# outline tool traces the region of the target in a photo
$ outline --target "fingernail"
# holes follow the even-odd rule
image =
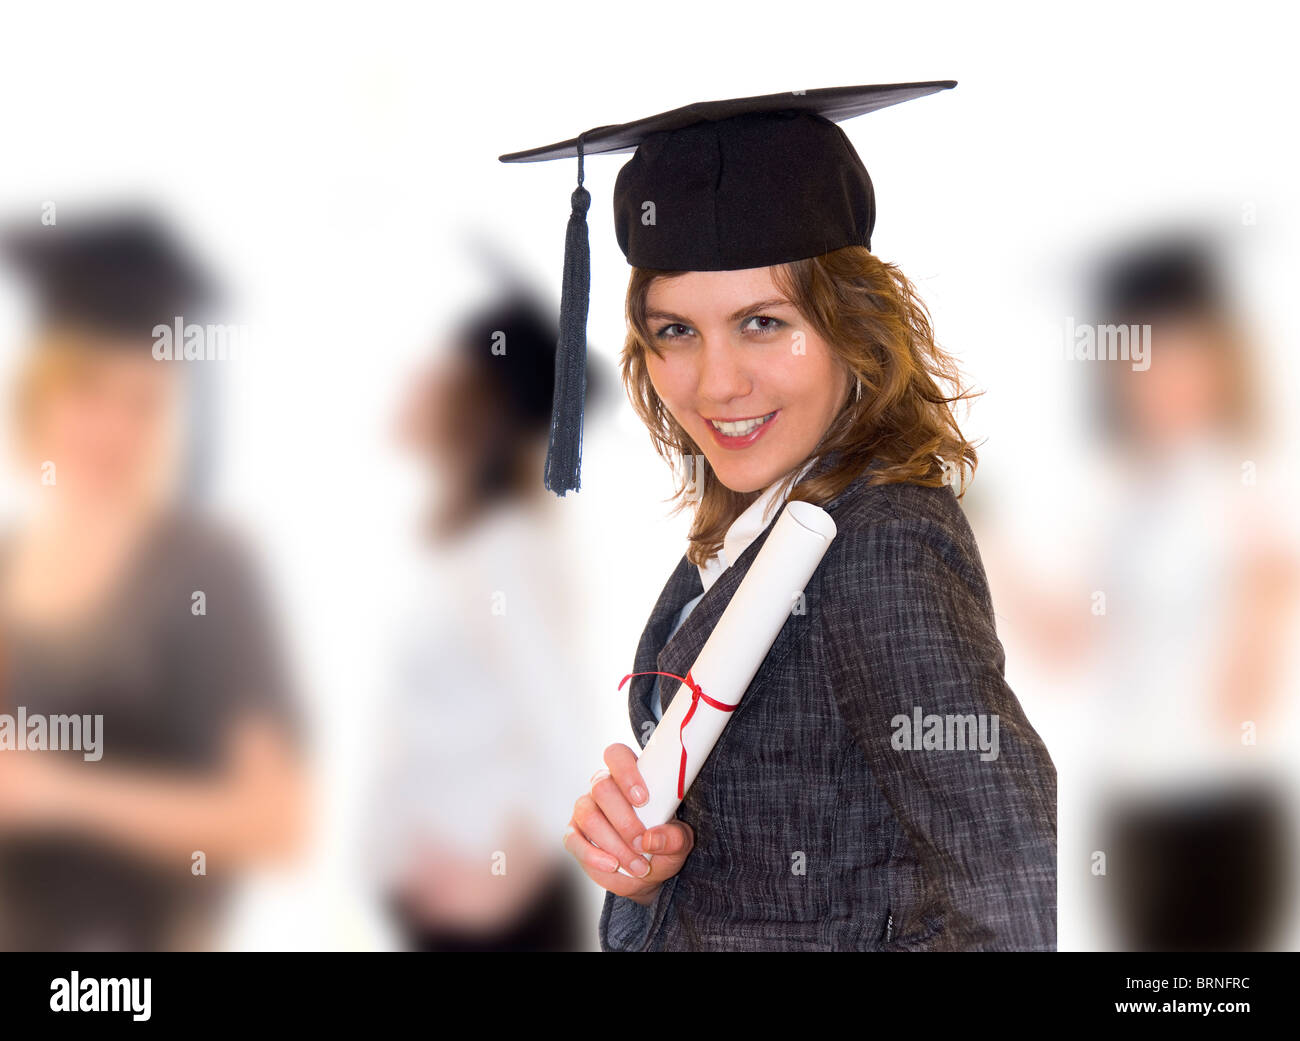
[[[660,851],[665,848],[666,842],[666,837],[661,833],[651,832],[647,848],[647,851],[652,852]]]
[[[631,845],[635,852],[639,853],[643,852],[642,840],[640,835],[637,835],[632,841]]]
[[[604,871],[617,871],[620,865],[614,857],[602,857],[597,860]]]
[[[632,862],[631,871],[638,877],[643,877],[649,873],[650,869],[648,862],[640,858],[634,858]]]
[[[634,785],[630,791],[631,799],[635,805],[641,805],[646,802],[648,797],[645,789],[638,785]]]

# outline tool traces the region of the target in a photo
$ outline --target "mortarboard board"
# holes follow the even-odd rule
[[[637,267],[676,271],[748,269],[792,262],[853,245],[869,246],[875,219],[875,197],[867,170],[838,122],[953,87],[955,80],[911,83],[829,88],[693,104],[628,123],[593,128],[568,141],[499,156],[501,162],[529,162],[568,158],[578,159],[578,185],[572,196],[566,240],[550,440],[544,476],[544,486],[560,495],[579,488],[590,266],[586,216],[591,197],[583,186],[584,155],[635,152],[618,174],[614,192],[615,235],[629,263]]]
[[[74,323],[130,341],[152,340],[152,329],[159,324],[171,325],[177,316],[198,320],[200,310],[210,303],[214,293],[207,278],[156,218],[143,210],[101,214],[47,227],[10,223],[0,234],[0,249],[36,293],[39,319],[45,323]]]

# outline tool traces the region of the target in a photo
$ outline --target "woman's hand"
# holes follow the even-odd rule
[[[634,810],[648,800],[647,787],[637,768],[637,757],[631,748],[620,743],[607,747],[603,757],[607,767],[593,776],[591,790],[577,800],[564,845],[594,882],[609,891],[644,904],[652,902],[662,882],[676,874],[693,848],[693,831],[680,820],[646,830]],[[641,853],[654,854],[648,861]],[[619,873],[620,866],[631,875]]]
[[[58,824],[66,817],[75,800],[75,780],[66,764],[50,759],[50,752],[6,750],[0,753],[0,829],[39,827]]]

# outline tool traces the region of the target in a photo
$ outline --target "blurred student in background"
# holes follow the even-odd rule
[[[256,568],[241,540],[185,499],[186,465],[195,457],[185,432],[188,363],[156,360],[154,326],[200,320],[210,295],[206,279],[157,221],[142,212],[118,212],[8,228],[3,241],[5,258],[36,296],[37,323],[10,397],[8,444],[26,506],[0,535],[0,712],[14,725],[23,716],[101,718],[98,760],[72,749],[37,750],[0,742],[0,947],[11,950],[116,951],[207,948],[216,945],[226,900],[244,868],[297,849],[305,805],[301,723]]]
[[[374,810],[379,885],[406,947],[426,951],[544,951],[594,949],[594,917],[585,912],[582,885],[559,841],[570,812],[565,793],[589,754],[581,728],[587,687],[580,594],[572,579],[579,561],[564,511],[576,505],[545,492],[542,477],[550,421],[558,318],[526,290],[509,284],[498,297],[460,324],[438,359],[412,387],[400,424],[405,444],[423,460],[434,480],[418,577],[420,594],[408,617]],[[604,400],[604,374],[588,363],[588,405]]]
[[[1121,329],[1132,347],[1144,342],[1145,358],[1111,349],[1106,356],[1077,362],[1090,401],[1088,444],[1104,449],[1111,501],[1097,513],[1097,555],[1081,562],[1080,581],[1068,590],[1045,589],[1003,552],[997,566],[1005,604],[1051,665],[1090,667],[1095,711],[1078,739],[1086,768],[1087,836],[1081,849],[1105,853],[1104,874],[1094,861],[1091,894],[1105,894],[1094,912],[1107,924],[1108,944],[1121,950],[1265,950],[1282,941],[1294,895],[1292,782],[1287,778],[1295,700],[1285,683],[1286,653],[1300,587],[1294,520],[1276,508],[1277,474],[1266,462],[1273,453],[1249,328],[1225,282],[1215,246],[1197,234],[1175,231],[1128,244],[1103,261],[1095,276],[1092,325],[1100,345]],[[1079,590],[1093,590],[1090,603],[1080,603]]]
[[[1212,245],[1193,236],[1172,236],[1128,250],[1106,264],[1100,279],[1099,320],[1151,331],[1149,371],[1110,359],[1095,369],[1099,425],[1124,461],[1125,509],[1119,514],[1102,583],[1112,612],[1105,657],[1108,729],[1098,766],[1103,775],[1101,841],[1110,852],[1111,901],[1120,945],[1129,950],[1255,950],[1278,944],[1288,914],[1294,876],[1288,791],[1279,768],[1288,710],[1281,671],[1300,584],[1300,570],[1287,519],[1268,510],[1268,483],[1276,475],[1256,470],[1270,454],[1250,332],[1222,280]]]

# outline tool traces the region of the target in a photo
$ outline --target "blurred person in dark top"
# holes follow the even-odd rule
[[[231,886],[248,865],[288,855],[299,844],[304,804],[300,722],[257,569],[238,536],[185,501],[184,363],[154,359],[154,326],[199,319],[210,295],[206,279],[150,214],[117,211],[49,226],[9,227],[2,239],[7,261],[29,282],[39,304],[34,341],[23,360],[9,408],[11,451],[30,506],[0,536],[0,714],[102,716],[98,760],[74,749],[36,750],[0,746],[0,947],[13,950],[100,951],[189,950],[215,947]]]
[[[461,322],[404,402],[399,425],[403,442],[423,460],[434,480],[425,522],[416,604],[406,621],[389,744],[376,800],[374,851],[385,901],[406,948],[424,951],[556,951],[588,949],[594,924],[585,917],[582,885],[557,839],[571,812],[565,794],[586,755],[580,737],[583,657],[576,590],[571,580],[576,554],[562,510],[539,480],[550,424],[558,319],[526,289],[507,284],[492,301]],[[588,402],[603,401],[603,373],[588,363]]]

